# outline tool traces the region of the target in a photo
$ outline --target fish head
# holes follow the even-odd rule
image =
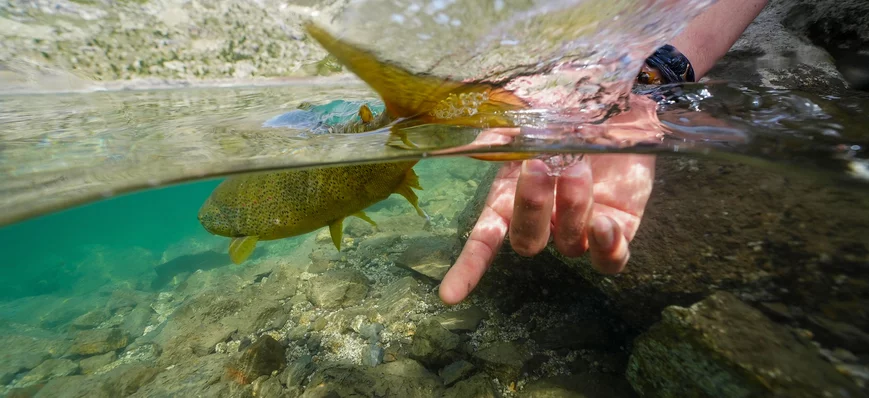
[[[217,203],[212,196],[207,199],[200,208],[198,215],[198,219],[201,225],[210,233],[216,235],[230,237],[234,236],[234,217],[222,210],[222,206]]]

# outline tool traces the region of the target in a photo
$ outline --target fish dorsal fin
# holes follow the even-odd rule
[[[229,250],[229,254],[231,261],[235,264],[239,264],[243,262],[252,254],[256,247],[258,237],[254,236],[245,236],[243,237],[236,237],[231,240]]]
[[[329,228],[332,241],[337,250],[340,251],[341,247],[341,243],[343,236],[343,219],[345,218],[341,218],[329,224]]]
[[[494,113],[502,111],[519,109],[525,107],[525,103],[508,90],[486,83],[465,83],[433,76],[416,74],[398,66],[379,60],[370,52],[361,49],[350,43],[337,39],[324,29],[309,21],[306,25],[307,32],[341,63],[349,70],[365,82],[380,95],[385,104],[388,115],[393,118],[420,118],[427,122],[446,120],[454,124],[479,124],[479,117],[461,120],[479,113]],[[499,120],[487,120],[483,122],[493,127],[505,124]],[[474,103],[474,109],[462,115],[462,107]]]

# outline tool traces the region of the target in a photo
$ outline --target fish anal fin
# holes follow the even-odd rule
[[[329,224],[330,235],[333,243],[337,250],[340,251],[341,247],[341,243],[343,236],[343,217]]]
[[[406,173],[403,180],[396,189],[395,192],[405,197],[416,210],[419,215],[428,218],[426,214],[419,206],[418,201],[418,197],[413,189],[417,189],[422,190],[418,177],[411,167]]]
[[[418,176],[412,168],[409,168],[405,174],[402,184],[418,190],[424,190],[420,183]]]
[[[259,238],[255,236],[245,236],[243,237],[237,237],[232,239],[230,243],[229,254],[231,261],[235,264],[239,264],[243,262],[252,254],[256,247]]]
[[[360,211],[353,214],[352,215],[365,221],[375,227],[377,227],[377,224],[369,217],[363,212],[365,211]]]

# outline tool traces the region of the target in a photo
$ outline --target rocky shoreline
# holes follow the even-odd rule
[[[0,83],[6,88],[30,91],[59,90],[76,90],[97,85],[129,87],[145,87],[221,81],[237,84],[278,81],[290,77],[311,77],[342,73],[343,69],[322,48],[307,37],[300,25],[304,15],[315,9],[322,15],[337,15],[347,4],[348,0],[307,0],[290,3],[274,0],[247,2],[232,0],[201,2],[181,0],[42,0],[36,1],[10,0],[0,5]],[[865,89],[869,83],[859,69],[869,48],[869,22],[866,18],[868,5],[860,0],[842,1],[772,0],[767,8],[749,28],[728,54],[710,74],[708,78],[742,81],[774,87],[835,92],[851,88]]]

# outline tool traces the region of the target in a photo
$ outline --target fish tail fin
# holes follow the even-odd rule
[[[419,215],[428,218],[427,214],[421,209],[418,203],[418,197],[412,189],[417,189],[422,190],[418,177],[411,167],[405,174],[404,178],[395,191],[397,193],[405,197],[416,210]]]
[[[341,243],[343,236],[343,217],[329,224],[330,235],[333,243],[337,250],[340,251],[341,249]]]
[[[429,103],[427,99],[445,97],[452,90],[460,86],[459,82],[450,82],[446,80],[429,76],[417,76],[401,67],[379,60],[375,55],[352,44],[334,37],[330,32],[309,21],[305,26],[307,33],[349,70],[365,82],[381,96],[389,116],[394,118],[418,116],[432,108],[436,103]]]
[[[478,111],[483,112],[496,112],[519,109],[526,106],[525,102],[508,90],[493,84],[483,83],[468,83],[430,75],[414,73],[398,65],[380,60],[374,54],[351,43],[336,38],[328,31],[309,21],[305,26],[307,33],[349,70],[370,86],[382,98],[388,115],[393,118],[404,118],[421,117],[424,121],[457,123],[474,125],[482,123],[495,127],[511,124],[502,117],[496,115],[483,120],[478,117],[461,116],[461,112],[454,112],[456,106],[463,106],[465,101],[480,101]]]
[[[243,237],[236,237],[231,240],[229,250],[229,254],[231,261],[235,264],[239,264],[243,262],[252,254],[256,247],[259,238],[255,236],[245,236]]]

